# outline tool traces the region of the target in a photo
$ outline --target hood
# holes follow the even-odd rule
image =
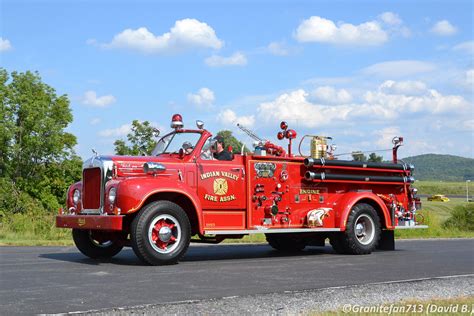
[[[177,157],[169,156],[118,156],[101,156],[99,157],[107,160],[112,161],[116,169],[116,175],[120,177],[137,176],[141,176],[145,175],[143,168],[144,163],[149,162],[157,162],[162,163],[166,168],[169,163],[181,163],[184,161]]]

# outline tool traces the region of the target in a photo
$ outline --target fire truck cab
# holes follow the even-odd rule
[[[256,145],[254,153],[234,154],[231,161],[214,160],[215,143],[210,132],[204,129],[202,122],[197,121],[197,129],[184,129],[181,115],[175,114],[170,125],[174,130],[161,138],[151,156],[95,156],[84,162],[82,180],[70,186],[67,195],[67,206],[56,218],[56,227],[71,228],[75,244],[82,253],[91,258],[113,257],[125,246],[131,246],[138,257],[148,264],[155,265],[176,263],[183,257],[191,241],[217,243],[227,238],[241,238],[247,234],[264,233],[270,246],[281,251],[299,251],[309,245],[323,246],[327,238],[336,252],[351,254],[368,254],[377,248],[394,250],[394,230],[398,228],[426,228],[417,222],[416,211],[421,205],[415,189],[411,188],[413,167],[396,160],[396,152],[403,139],[398,138],[393,149],[394,159],[393,163],[378,163],[337,160],[329,152],[323,136],[312,136],[311,156],[293,155],[291,151],[291,141],[296,138],[296,132],[282,121],[278,139],[288,139],[288,152],[268,140]]]

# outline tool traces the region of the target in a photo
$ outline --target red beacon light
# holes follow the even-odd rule
[[[288,126],[287,122],[283,121],[280,123],[280,128],[283,130],[285,130],[289,127]]]
[[[295,139],[297,135],[296,131],[292,129],[289,129],[285,131],[285,137],[288,139]]]
[[[171,124],[171,128],[178,129],[183,128],[184,124],[183,123],[182,116],[179,114],[174,114],[172,117]]]

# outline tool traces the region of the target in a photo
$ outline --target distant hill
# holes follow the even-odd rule
[[[414,175],[415,179],[420,180],[456,181],[474,180],[474,159],[461,157],[452,155],[427,154],[415,156],[401,159],[405,162],[415,165],[415,171]]]

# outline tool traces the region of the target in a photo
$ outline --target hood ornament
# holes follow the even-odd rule
[[[99,155],[97,151],[93,148],[91,148],[92,151],[94,155],[91,160],[90,163],[90,167],[92,167],[94,163],[94,161],[98,156]]]

